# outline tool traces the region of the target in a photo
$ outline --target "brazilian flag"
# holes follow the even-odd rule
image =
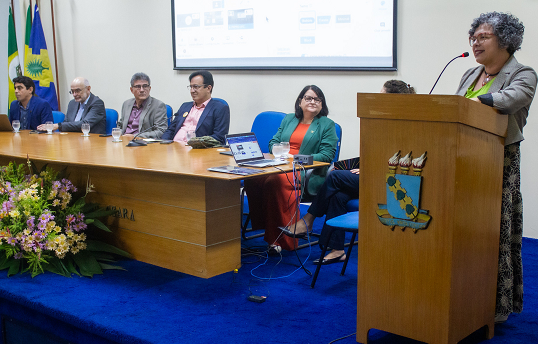
[[[58,102],[53,77],[50,61],[45,40],[44,32],[42,26],[39,11],[36,3],[28,48],[28,52],[26,56],[25,65],[25,75],[26,75],[33,79],[36,87],[36,94],[43,99],[49,102],[53,110],[58,110]]]
[[[21,68],[19,60],[17,44],[16,37],[15,28],[11,5],[9,11],[8,36],[8,80],[9,78],[8,86],[9,90],[8,103],[8,109],[9,109],[11,102],[16,99],[14,90],[14,86],[12,80],[16,77],[22,75]]]

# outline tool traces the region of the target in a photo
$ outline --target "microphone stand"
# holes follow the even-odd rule
[[[467,52],[465,52],[460,55],[456,56],[456,57],[449,61],[443,69],[436,81],[429,93],[430,95],[437,84],[441,76],[450,63],[454,61],[456,59],[462,57],[468,57],[469,55],[469,53]]]

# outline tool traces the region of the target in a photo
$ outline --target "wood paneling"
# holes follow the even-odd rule
[[[504,133],[501,122],[502,118],[490,109],[463,98],[454,100],[452,96],[436,96],[430,101],[427,96],[397,95],[389,101],[386,95],[359,95],[358,114],[361,119],[361,160],[358,283],[357,342],[366,343],[369,329],[375,328],[429,343],[455,343],[485,325],[489,326],[489,335],[493,336],[500,217],[503,153],[503,138],[490,132]],[[393,231],[380,223],[375,212],[379,204],[386,204],[385,175],[388,171],[388,158],[401,149],[402,156],[412,151],[415,158],[427,151],[428,158],[423,172],[420,208],[428,210],[433,219],[428,228],[414,233],[410,228],[403,231],[398,227]],[[474,122],[473,116],[480,118],[493,116],[489,124],[477,128],[469,125]],[[473,108],[478,105],[480,114],[473,112],[466,115],[458,112]],[[416,104],[411,110],[407,107]]]

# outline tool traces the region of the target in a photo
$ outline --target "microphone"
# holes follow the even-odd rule
[[[436,85],[440,78],[443,73],[449,64],[456,59],[462,57],[468,57],[469,55],[469,53],[467,52],[465,52],[460,55],[456,56],[456,57],[449,61],[440,74],[432,88],[429,93],[430,94],[431,94]]]
[[[147,142],[146,142],[143,140],[137,140],[137,137],[142,134],[154,129],[159,125],[162,124],[164,124],[164,120],[162,123],[158,123],[154,124],[150,127],[142,131],[139,131],[139,133],[135,135],[131,141],[126,145],[127,147],[146,146],[147,146]]]

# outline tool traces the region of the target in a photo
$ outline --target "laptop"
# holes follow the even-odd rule
[[[237,165],[241,166],[258,167],[265,167],[288,164],[289,162],[286,160],[283,161],[279,159],[271,160],[273,159],[265,159],[256,137],[252,131],[248,133],[230,134],[226,135],[226,139]]]
[[[13,131],[13,129],[11,125],[11,123],[7,115],[5,114],[0,114],[0,131]]]

